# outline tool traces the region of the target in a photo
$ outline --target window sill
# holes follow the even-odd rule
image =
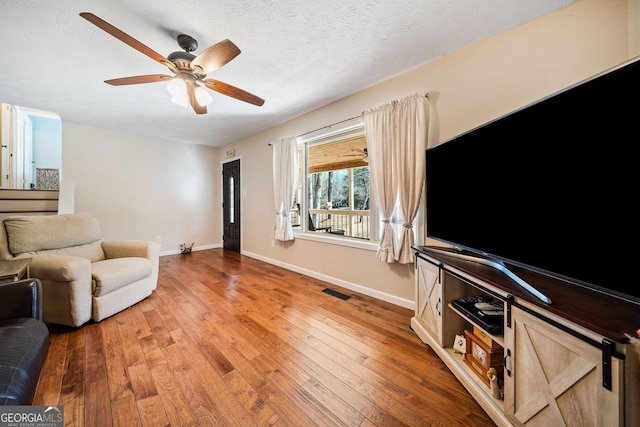
[[[328,244],[350,247],[374,251],[377,251],[378,247],[378,243],[374,242],[355,239],[328,235],[330,233],[315,233],[311,232],[307,233],[299,232],[294,232],[296,239],[316,241]]]

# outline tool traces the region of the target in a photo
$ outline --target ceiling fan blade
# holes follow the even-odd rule
[[[188,83],[187,86],[187,91],[189,99],[189,101],[196,114],[206,114],[207,110],[206,106],[202,106],[198,104],[195,94],[195,84]]]
[[[210,89],[223,94],[254,105],[261,106],[264,104],[264,99],[250,93],[234,86],[212,79],[207,79],[202,81],[204,85]]]
[[[91,13],[83,12],[79,15],[103,30],[142,53],[154,60],[164,64],[170,63],[168,59],[122,31],[98,17]]]
[[[237,56],[241,51],[234,43],[227,39],[226,39],[211,46],[194,58],[191,62],[191,67],[198,67],[202,69],[202,73],[198,73],[205,75],[223,66]]]
[[[153,75],[148,75],[134,76],[107,80],[104,82],[116,86],[123,85],[140,84],[147,83],[151,83],[163,81],[173,78],[171,76],[163,74],[151,74]]]

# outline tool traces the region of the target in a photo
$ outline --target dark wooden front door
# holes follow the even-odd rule
[[[240,203],[241,199],[240,194],[240,159],[223,164],[223,248],[231,250],[236,252],[240,252]]]

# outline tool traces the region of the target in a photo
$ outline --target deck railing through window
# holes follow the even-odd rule
[[[327,232],[327,227],[334,231],[339,230],[344,230],[344,236],[365,239],[369,239],[370,222],[370,211],[366,210],[330,209],[311,209],[309,212],[314,225],[318,233]],[[293,226],[300,226],[300,215],[297,209],[292,210],[292,222]]]

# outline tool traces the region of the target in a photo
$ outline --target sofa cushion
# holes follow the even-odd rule
[[[32,257],[36,255],[46,255],[69,256],[85,258],[92,262],[103,260],[106,258],[101,244],[102,240],[97,241],[81,245],[52,249],[27,252],[16,255],[16,258]]]
[[[57,250],[68,248],[72,252],[55,253],[62,255],[78,255],[86,257],[93,261],[104,259],[104,254],[101,248],[102,232],[97,218],[90,214],[67,214],[65,215],[21,216],[10,217],[4,220],[9,250],[14,255],[25,253],[38,253],[42,251]]]
[[[0,376],[0,405],[30,405],[34,396],[40,373],[45,362],[49,347],[49,332],[45,323],[33,318],[16,318],[0,321]]]
[[[91,267],[92,271],[93,296],[98,297],[109,293],[115,290],[147,277],[151,275],[153,268],[152,262],[145,258],[135,257],[125,257],[123,258],[116,258],[93,262]]]

